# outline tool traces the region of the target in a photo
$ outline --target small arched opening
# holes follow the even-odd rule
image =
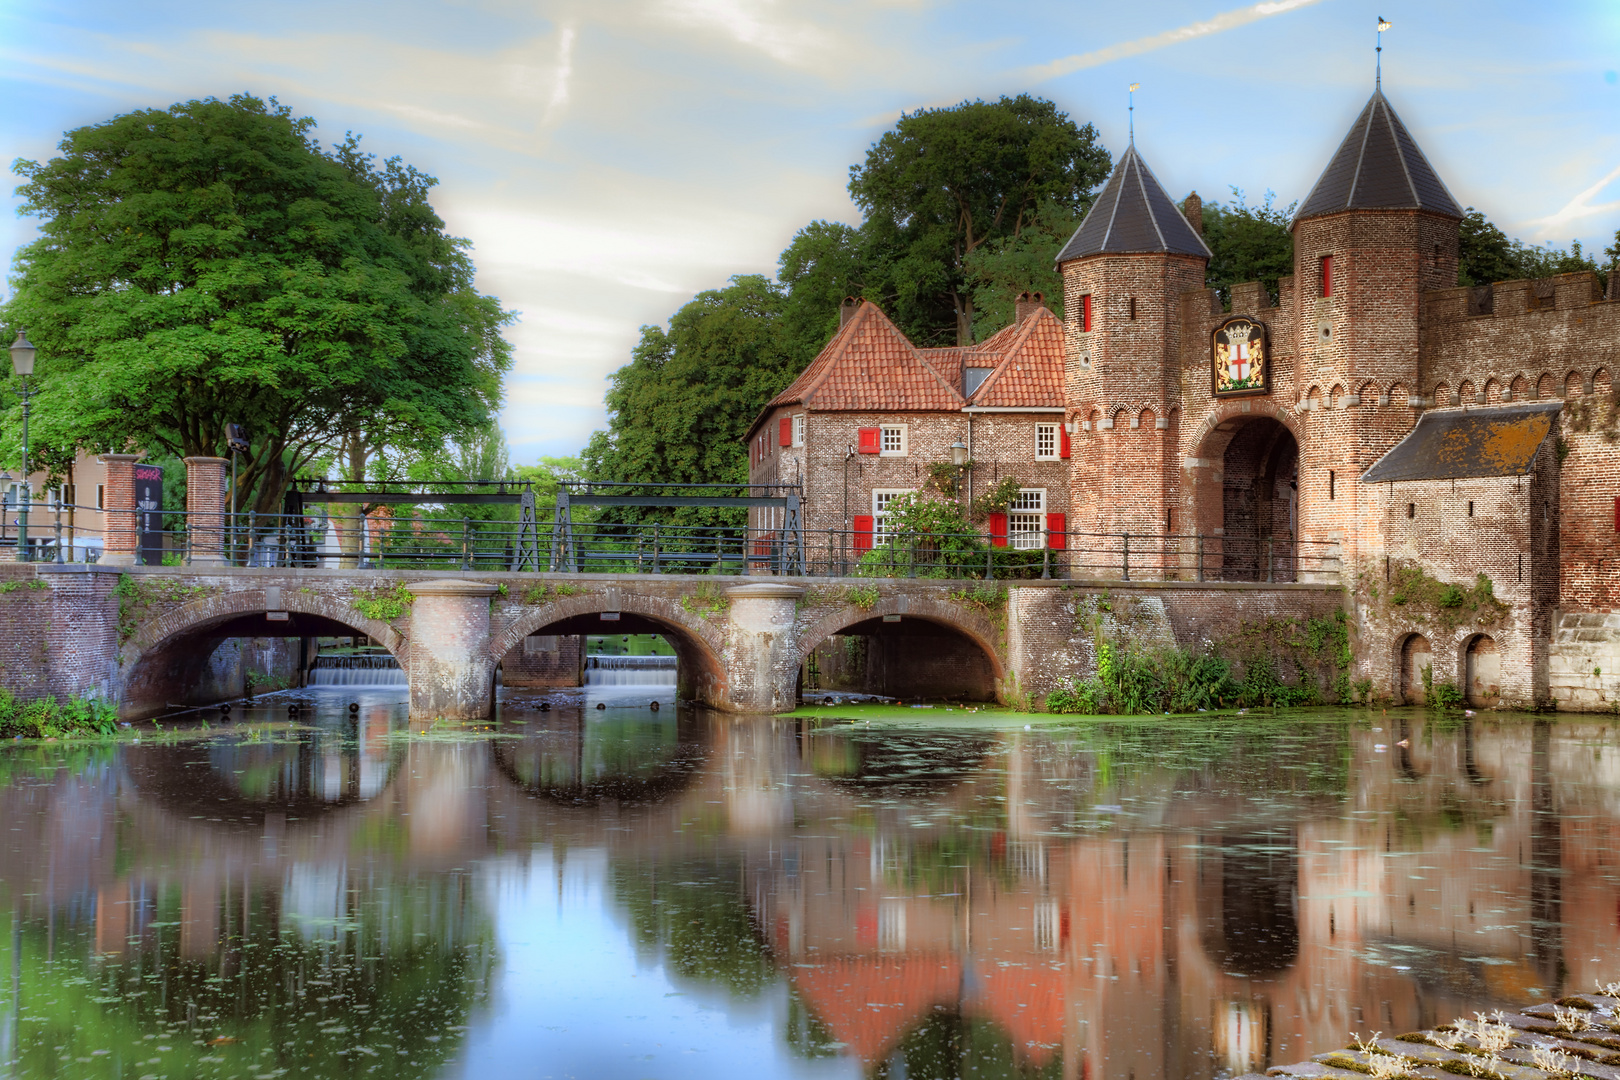
[[[1432,649],[1429,640],[1421,634],[1409,634],[1400,646],[1399,682],[1398,687],[1399,700],[1408,705],[1426,705],[1429,680],[1425,676],[1432,678]]]
[[[1469,704],[1478,707],[1494,707],[1500,699],[1501,662],[1499,650],[1494,638],[1481,634],[1468,639],[1464,654],[1465,694]]]
[[[994,701],[1002,671],[998,659],[981,634],[937,614],[922,615],[875,609],[869,613],[853,612],[811,631],[805,638],[811,643],[800,669],[801,695],[871,694],[900,699]]]

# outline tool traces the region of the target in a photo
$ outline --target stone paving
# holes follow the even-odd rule
[[[1300,1064],[1272,1067],[1263,1074],[1253,1072],[1236,1080],[1259,1080],[1262,1076],[1308,1078],[1412,1077],[1433,1080],[1464,1076],[1503,1080],[1568,1080],[1572,1078],[1620,1079],[1620,997],[1603,994],[1574,994],[1554,1004],[1536,1005],[1515,1013],[1480,1014],[1434,1030],[1407,1033],[1391,1038],[1374,1034]],[[1602,988],[1611,994],[1620,992],[1620,983]]]

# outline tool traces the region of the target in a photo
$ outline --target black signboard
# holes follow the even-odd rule
[[[144,565],[162,565],[164,550],[162,519],[163,467],[137,464],[134,469],[138,523],[139,564]]]

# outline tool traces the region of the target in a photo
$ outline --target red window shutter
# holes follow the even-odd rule
[[[1066,424],[1059,429],[1060,446],[1059,453],[1059,457],[1063,459],[1068,459],[1071,455],[1071,443]]]
[[[1004,513],[991,513],[988,517],[990,537],[992,546],[1002,548],[1007,547],[1008,531],[1008,515]]]
[[[1614,506],[1615,528],[1617,533],[1620,533],[1620,496],[1617,496],[1614,501]]]
[[[858,452],[864,454],[879,454],[881,449],[880,438],[880,428],[858,428]]]
[[[874,519],[872,515],[856,515],[853,519],[853,543],[854,551],[857,557],[871,550],[873,543],[873,533]]]
[[[1321,258],[1321,295],[1325,297],[1332,297],[1333,278],[1332,269],[1333,255],[1326,255]]]
[[[1049,534],[1048,545],[1051,550],[1065,550],[1067,546],[1066,527],[1066,515],[1062,513],[1047,513],[1046,518],[1046,527]]]
[[[791,446],[792,422],[791,417],[784,417],[779,419],[778,425],[779,433],[779,445],[784,447]]]
[[[1092,298],[1089,293],[1081,298],[1081,328],[1083,332],[1090,332],[1092,325]]]

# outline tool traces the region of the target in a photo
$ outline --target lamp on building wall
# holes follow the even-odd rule
[[[28,461],[28,427],[31,393],[28,388],[28,380],[33,374],[36,349],[26,338],[24,330],[20,329],[17,337],[9,349],[14,373],[19,377],[21,384],[19,393],[23,408],[22,433],[22,485],[18,541],[18,561],[28,561],[28,518],[31,500]]]
[[[964,470],[969,461],[969,450],[966,444],[959,438],[949,447],[951,463],[954,469],[956,494],[960,499],[962,492],[962,482]]]

